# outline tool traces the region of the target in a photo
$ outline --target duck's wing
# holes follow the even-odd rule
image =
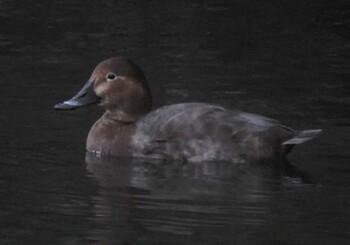
[[[220,106],[202,103],[185,103],[181,104],[178,104],[162,107],[148,114],[136,124],[141,131],[147,131],[152,136],[159,136],[159,133],[166,131],[169,133],[170,128],[179,129],[183,130],[188,127],[194,127],[198,130],[201,129],[202,123],[206,124],[210,121],[214,121],[216,126],[227,126],[234,129],[238,126],[244,124],[248,131],[257,132],[261,132],[271,127],[281,125],[277,120],[250,113],[246,113],[238,110],[228,110]]]
[[[242,112],[238,110],[228,110],[220,106],[201,103],[185,103],[163,107],[148,114],[138,122],[133,142],[137,149],[145,155],[156,154],[163,158],[169,158],[174,159],[184,158],[189,159],[198,156],[202,159],[218,159],[239,158],[243,155],[255,157],[273,155],[272,151],[277,152],[279,148],[286,153],[292,148],[292,145],[301,143],[314,137],[320,130],[296,131],[281,124],[276,120],[250,113]]]
[[[203,122],[199,118],[212,113],[225,111],[224,107],[201,103],[183,103],[168,106],[164,106],[147,114],[136,123],[136,130],[133,139],[133,145],[143,154],[152,154],[156,152],[161,155],[168,155],[168,150],[166,149],[170,144],[174,145],[178,145],[190,138],[195,137],[193,128],[202,128]]]
[[[151,154],[156,153],[162,155],[169,155],[169,151],[176,154],[181,154],[185,151],[193,148],[197,151],[202,148],[204,152],[207,148],[215,145],[214,148],[221,149],[231,147],[234,141],[238,148],[245,139],[250,137],[255,134],[261,133],[272,127],[279,125],[279,121],[257,115],[243,112],[236,110],[228,110],[220,106],[202,103],[185,103],[173,105],[163,107],[150,113],[138,121],[133,143],[141,150],[143,154]]]
[[[213,111],[222,111],[226,110],[222,107],[208,104],[200,103],[182,103],[162,107],[149,113],[142,118],[136,123],[137,127],[137,132],[143,132],[148,134],[151,138],[158,137],[161,132],[169,125],[178,125],[185,126],[186,122],[190,121],[191,122],[197,117],[203,114]]]

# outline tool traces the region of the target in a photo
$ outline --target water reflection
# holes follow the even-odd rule
[[[269,167],[260,167],[244,165],[235,165],[225,162],[187,163],[179,163],[165,164],[161,162],[141,159],[123,158],[99,158],[87,153],[86,157],[87,169],[99,183],[101,187],[94,209],[95,222],[99,223],[99,229],[92,233],[100,236],[99,238],[109,243],[116,242],[135,242],[145,236],[149,239],[149,234],[157,234],[157,240],[170,241],[169,237],[177,235],[177,239],[189,236],[218,242],[221,233],[227,239],[239,240],[246,236],[253,226],[255,231],[263,228],[267,223],[271,214],[271,209],[274,196],[282,188],[285,178],[274,171]]]

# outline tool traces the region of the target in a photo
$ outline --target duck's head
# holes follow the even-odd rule
[[[105,60],[97,65],[88,81],[78,93],[69,100],[56,104],[53,108],[60,110],[66,110],[79,108],[91,104],[98,103],[105,108],[108,112],[117,114],[120,116],[124,115],[131,120],[136,119],[151,110],[152,103],[151,100],[151,96],[145,77],[141,69],[131,61],[129,59],[116,57]]]

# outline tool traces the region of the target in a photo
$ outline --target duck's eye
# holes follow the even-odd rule
[[[113,73],[109,73],[109,75],[108,73],[106,77],[107,81],[111,81],[115,80],[117,76]]]

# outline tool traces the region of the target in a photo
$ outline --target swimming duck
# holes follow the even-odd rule
[[[294,130],[273,119],[250,113],[228,109],[218,105],[203,103],[183,103],[165,106],[152,111],[152,100],[150,91],[144,74],[140,68],[127,58],[115,57],[100,62],[94,70],[90,78],[80,91],[69,100],[57,104],[53,107],[58,110],[69,110],[96,103],[105,108],[106,112],[92,127],[87,137],[86,150],[95,154],[103,156],[125,156],[153,158],[170,160],[199,161],[222,161],[243,162],[258,161],[266,159],[283,159],[295,145],[310,140],[320,133],[321,129],[305,130]]]

